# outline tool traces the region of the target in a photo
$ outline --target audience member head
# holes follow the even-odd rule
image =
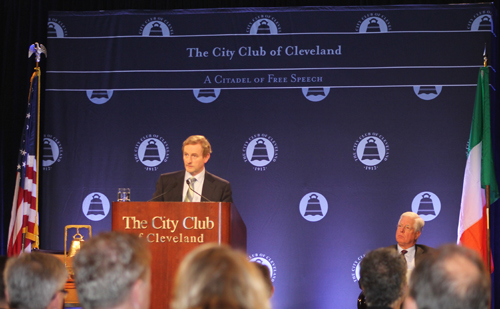
[[[488,308],[491,290],[489,277],[482,261],[476,252],[464,247],[451,244],[442,246],[419,263],[414,270],[411,277],[409,295],[405,302],[405,308],[410,309],[422,308],[431,309],[484,309]]]
[[[48,254],[36,252],[31,253],[24,253],[17,257],[12,257],[7,261],[6,268],[4,272],[4,279],[6,287],[6,297],[10,309],[59,309],[63,307],[64,299],[67,292],[63,289],[68,278],[68,274],[65,265],[57,258]]]
[[[247,258],[242,252],[235,251],[228,246],[211,243],[199,246],[187,255],[180,265],[176,278],[171,309],[178,309],[264,309],[270,308],[267,288],[258,269]]]
[[[74,258],[73,263],[75,274],[75,282],[80,302],[85,309],[132,307],[139,309],[149,308],[151,289],[151,254],[144,240],[135,235],[119,232],[106,232],[90,239],[84,243]]]
[[[425,222],[418,214],[411,212],[406,212],[402,214],[398,223],[396,234],[396,240],[402,249],[407,249],[414,246],[421,234]]]
[[[257,262],[252,262],[258,269],[262,275],[265,283],[268,289],[268,291],[269,299],[274,293],[274,287],[271,279],[270,272],[269,268],[265,265],[261,263]]]
[[[389,307],[394,308],[400,304],[405,293],[406,287],[406,265],[402,258],[395,251],[385,248],[381,248],[369,252],[363,259],[360,264],[360,284],[366,298],[366,301],[369,307]]]
[[[0,309],[8,308],[7,307],[7,302],[5,298],[5,284],[3,278],[3,276],[6,264],[8,258],[5,256],[0,256],[0,273],[2,276],[0,282]]]

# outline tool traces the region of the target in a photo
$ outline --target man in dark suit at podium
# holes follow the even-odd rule
[[[210,158],[211,148],[210,144],[204,136],[198,135],[194,135],[189,137],[184,141],[182,150],[185,170],[163,174],[158,179],[152,201],[173,201],[196,202],[208,201],[219,202],[233,202],[231,186],[229,182],[206,171],[204,166]]]

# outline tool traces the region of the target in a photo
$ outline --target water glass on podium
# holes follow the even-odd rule
[[[119,188],[118,191],[118,196],[117,201],[120,202],[130,202],[130,188]]]

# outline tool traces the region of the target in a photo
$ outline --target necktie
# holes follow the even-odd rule
[[[191,177],[190,179],[188,191],[187,190],[186,196],[184,200],[184,202],[192,202],[194,193],[193,194],[194,188],[194,183],[196,180],[196,178],[195,177]]]
[[[407,262],[405,256],[405,254],[409,251],[405,250],[402,250],[401,252],[401,256],[403,260],[405,263],[406,266]]]

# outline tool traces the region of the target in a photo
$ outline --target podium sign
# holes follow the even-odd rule
[[[205,243],[214,242],[221,244],[228,244],[235,248],[246,251],[246,227],[233,203],[209,202],[190,203],[180,202],[112,202],[112,230],[136,234],[148,241],[152,256],[152,278],[151,309],[169,308],[173,282],[178,266],[186,254],[198,246]]]

